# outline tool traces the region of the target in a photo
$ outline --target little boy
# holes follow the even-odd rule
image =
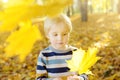
[[[37,68],[36,73],[37,71],[37,80],[88,80],[86,75],[85,74],[81,75],[77,75],[77,73],[76,72],[72,72],[68,71],[70,70],[67,65],[66,60],[68,60],[72,58],[72,51],[75,50],[76,50],[76,48],[69,46],[68,43],[69,38],[71,30],[72,30],[72,25],[70,19],[66,16],[62,14],[60,14],[60,15],[53,18],[46,18],[45,22],[44,23],[44,29],[46,36],[49,40],[50,44],[47,48],[41,51],[39,57],[38,56]],[[67,79],[62,79],[65,78]]]

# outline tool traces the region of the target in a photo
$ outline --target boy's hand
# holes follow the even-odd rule
[[[52,80],[63,80],[60,78],[55,78]]]
[[[79,76],[75,75],[73,76],[71,76],[67,77],[67,80],[80,80]]]

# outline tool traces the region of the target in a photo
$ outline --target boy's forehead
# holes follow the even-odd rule
[[[58,29],[62,29],[66,30],[69,29],[69,25],[65,24],[67,23],[60,22],[62,23],[57,23],[52,25],[51,28],[56,29],[54,28]]]
[[[53,32],[68,32],[69,30],[67,26],[65,25],[58,25],[60,24],[52,26],[51,25],[50,31]]]

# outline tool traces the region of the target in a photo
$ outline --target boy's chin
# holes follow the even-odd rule
[[[59,50],[65,50],[67,48],[64,46],[60,46],[56,48]]]

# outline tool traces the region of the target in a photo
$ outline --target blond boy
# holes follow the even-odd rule
[[[48,47],[41,51],[39,56],[38,57],[37,68],[36,72],[37,70],[37,80],[88,80],[86,75],[82,74],[84,75],[78,75],[74,72],[72,72],[68,71],[70,70],[67,66],[66,60],[67,60],[71,59],[72,55],[72,51],[75,50],[76,50],[76,48],[69,46],[68,43],[69,38],[71,30],[72,30],[72,25],[70,20],[66,15],[62,14],[59,15],[53,18],[46,18],[45,22],[44,23],[44,29],[46,36],[48,39],[50,43],[50,45]]]

